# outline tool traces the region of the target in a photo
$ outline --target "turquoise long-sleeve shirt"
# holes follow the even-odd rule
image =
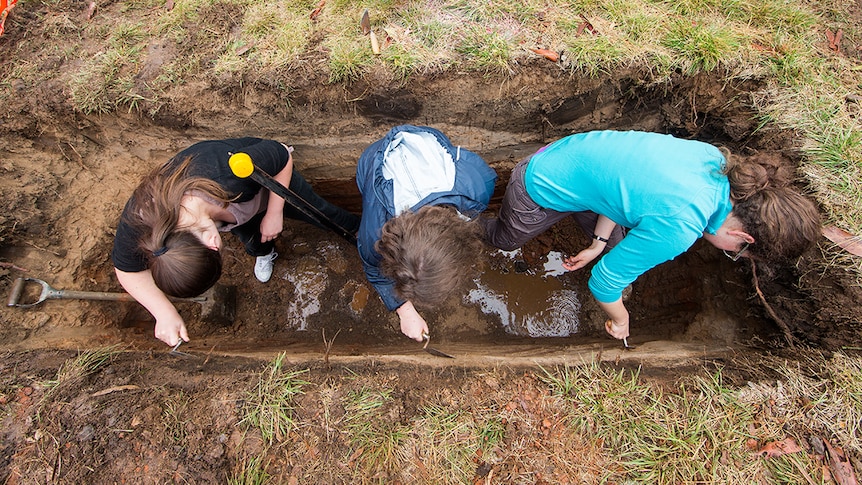
[[[628,230],[626,237],[594,265],[588,286],[598,301],[608,303],[618,300],[624,288],[646,271],[685,252],[704,232],[715,234],[732,209],[728,179],[722,172],[726,160],[716,147],[703,142],[675,138],[670,135],[641,132],[595,131],[568,136],[553,143],[532,157],[525,172],[525,186],[528,194],[540,206],[562,212],[591,211],[607,217]]]

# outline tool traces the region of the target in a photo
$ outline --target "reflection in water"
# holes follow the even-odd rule
[[[510,264],[505,264],[503,270],[489,268],[475,280],[477,287],[469,292],[465,298],[468,303],[477,304],[485,314],[493,314],[499,316],[502,324],[507,333],[520,336],[541,337],[565,337],[577,333],[579,324],[579,314],[581,305],[576,291],[565,287],[562,281],[556,277],[566,272],[562,267],[562,254],[555,252],[550,252],[542,275],[528,272],[519,272],[511,270],[515,261],[519,256],[519,251],[502,252],[498,253],[507,258]]]

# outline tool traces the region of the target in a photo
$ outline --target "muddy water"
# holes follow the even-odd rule
[[[482,273],[474,282],[476,287],[468,292],[465,298],[466,302],[477,305],[484,314],[498,316],[501,325],[508,334],[526,337],[566,337],[576,335],[579,329],[581,305],[579,291],[558,277],[566,273],[562,266],[563,255],[555,250],[548,254],[548,262],[538,271],[527,269],[519,251],[499,252],[506,262],[502,267],[489,269]]]

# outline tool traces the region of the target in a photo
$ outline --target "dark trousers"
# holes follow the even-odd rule
[[[522,247],[525,243],[542,233],[564,218],[572,215],[586,234],[592,237],[599,215],[591,211],[575,212],[559,212],[541,207],[530,197],[525,188],[524,178],[529,159],[528,157],[513,168],[510,177],[499,214],[496,219],[486,219],[482,221],[486,231],[486,240],[493,246],[508,251]],[[607,248],[615,246],[625,235],[624,229],[616,224],[610,236]]]
[[[310,204],[333,222],[349,232],[354,233],[359,229],[360,217],[330,203],[314,192],[311,186],[298,172],[294,171],[291,177],[289,188],[293,193]],[[258,214],[246,223],[236,227],[230,231],[243,243],[248,254],[255,256],[263,256],[269,254],[274,246],[274,241],[261,242],[260,223],[265,214],[265,211]],[[329,228],[292,207],[289,203],[285,203],[283,212],[285,217],[310,223],[322,229],[329,229]],[[279,197],[271,193],[269,197]]]

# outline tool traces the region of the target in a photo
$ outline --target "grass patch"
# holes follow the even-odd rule
[[[187,435],[187,421],[186,416],[188,412],[190,397],[182,391],[168,397],[165,401],[163,405],[162,415],[165,429],[165,436],[171,439],[169,445],[181,445],[186,441]]]
[[[227,480],[227,485],[262,485],[270,483],[272,477],[266,472],[266,467],[263,458],[257,457],[250,457],[241,461],[236,465],[233,473]]]
[[[351,450],[351,456],[346,458],[348,465],[355,463],[355,469],[362,476],[370,476],[380,472],[388,472],[395,469],[397,461],[396,451],[407,434],[407,429],[387,419],[386,405],[392,401],[392,389],[363,388],[348,393],[344,404],[345,410],[344,427]]]
[[[298,378],[308,370],[284,372],[283,363],[286,353],[280,353],[261,374],[254,389],[247,393],[243,406],[241,424],[259,429],[264,440],[270,444],[276,441],[282,441],[291,430],[295,429],[297,425],[294,415],[294,398],[303,393],[302,388],[309,383]]]
[[[44,383],[45,387],[53,391],[74,387],[80,384],[87,376],[91,375],[110,361],[113,357],[121,352],[118,346],[114,345],[89,351],[83,352],[73,359],[68,360],[61,366],[56,375],[55,379],[48,381]]]

